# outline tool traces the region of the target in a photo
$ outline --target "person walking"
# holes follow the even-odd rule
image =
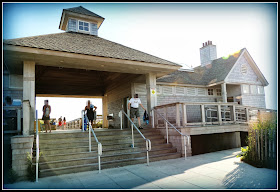
[[[64,131],[66,128],[66,118],[64,116],[63,121]]]
[[[139,106],[140,105],[144,110],[145,112],[146,110],[142,104],[140,98],[138,98],[138,94],[135,94],[134,97],[129,100],[128,106],[128,110],[130,110],[130,117],[133,123],[135,115],[138,120],[138,123],[139,129],[143,129],[141,125],[140,119]]]
[[[44,101],[45,105],[43,107],[43,116],[42,118],[44,121],[46,132],[47,134],[47,129],[49,128],[51,134],[51,126],[49,121],[50,119],[51,107],[48,103],[48,100],[46,100]]]
[[[95,114],[94,116],[96,109],[97,111],[97,107],[92,104],[91,104],[90,100],[88,100],[87,105],[86,107],[85,105],[85,110],[87,111],[87,115],[89,122],[89,124],[90,122],[93,128],[93,122],[95,119]]]

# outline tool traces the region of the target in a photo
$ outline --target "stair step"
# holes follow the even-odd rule
[[[79,146],[63,148],[46,149],[40,149],[40,153],[41,152],[46,155],[51,155],[68,153],[87,152],[89,151],[89,146],[87,145],[85,146]],[[102,148],[104,149],[108,148],[110,149],[111,147],[116,145],[116,147],[118,147],[117,145],[130,147],[131,145],[131,140],[129,141],[122,142],[116,143],[109,143],[111,144],[102,143]],[[142,139],[143,140],[135,140],[134,147],[146,146],[146,142]],[[166,139],[155,139],[151,141],[152,145],[154,145],[166,143]],[[92,150],[97,150],[97,146],[96,142],[93,142],[92,145]],[[36,151],[36,147],[32,150],[35,152]]]
[[[82,158],[74,159],[73,158],[71,159],[56,161],[44,162],[39,163],[40,170],[51,168],[55,168],[71,166],[77,165],[88,164],[97,163],[97,154],[95,151],[95,156],[93,157]],[[129,152],[122,152],[124,153],[119,152],[118,154],[106,155],[102,155],[101,157],[101,161],[104,162],[117,160],[128,159],[139,157],[145,157],[146,155],[146,151],[133,151]],[[170,153],[174,153],[177,151],[176,148],[167,148],[165,149],[152,150],[148,153],[151,155],[154,155]]]
[[[88,152],[89,151],[85,152],[63,154],[49,155],[45,155],[43,152],[42,155],[40,158],[40,162],[45,162],[59,160],[75,159],[79,158],[88,157],[95,157],[97,156],[97,152],[96,149],[90,153]],[[134,149],[128,146],[124,148],[113,149],[111,148],[105,149],[103,148],[102,156],[103,155],[111,155],[116,154],[121,152],[138,151],[144,151],[146,150],[146,146],[144,145],[136,147]],[[153,145],[152,148],[154,150],[162,149],[167,148],[172,148],[172,146],[169,142],[169,144],[163,144]],[[34,158],[35,160],[35,157]]]
[[[51,169],[40,170],[39,176],[40,178],[50,176],[66,174],[73,173],[88,171],[93,171],[98,170],[98,163],[93,163],[91,164],[80,165],[65,167],[63,167]],[[101,161],[101,169],[111,168],[115,167],[119,167],[129,165],[138,164],[142,164],[147,162],[146,157],[138,157],[138,158],[122,160],[122,161],[117,160],[117,161],[106,162],[106,163]],[[154,155],[149,157],[150,162],[164,160],[178,158],[182,157],[180,153],[170,153],[168,154]]]

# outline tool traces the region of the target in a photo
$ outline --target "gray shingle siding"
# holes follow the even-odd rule
[[[70,19],[68,20],[67,31],[70,31],[77,32],[77,20],[75,19]]]
[[[90,34],[93,35],[98,35],[98,33],[97,24],[91,23],[90,24]]]
[[[266,108],[265,97],[265,95],[244,95],[243,93],[242,98],[242,105],[249,106],[257,107],[262,108]]]
[[[236,64],[231,72],[228,76],[226,80],[226,82],[238,82],[242,83],[246,82],[247,84],[251,84],[262,85],[262,84],[259,79],[257,82],[258,77],[250,65],[247,60],[243,55],[238,62]],[[244,65],[247,67],[247,74],[243,75],[241,72],[241,66]]]

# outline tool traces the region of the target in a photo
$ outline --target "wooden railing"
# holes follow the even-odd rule
[[[66,129],[80,129],[82,125],[82,119],[80,118],[78,118],[71,121],[67,122],[66,123]]]
[[[236,103],[206,102],[188,103],[184,103],[178,102],[154,107],[154,113],[152,123],[154,127],[165,123],[159,123],[160,119],[156,113],[161,113],[167,120],[171,122],[173,121],[178,128],[183,127],[198,125],[204,126],[207,125],[238,124],[247,124],[256,121],[260,113],[273,113],[276,111],[267,109],[247,106],[240,105]]]

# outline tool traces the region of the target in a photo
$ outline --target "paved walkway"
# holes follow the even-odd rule
[[[38,183],[34,182],[20,182],[4,185],[4,189],[277,189],[277,171],[264,168],[256,168],[240,161],[240,159],[235,156],[240,152],[240,148],[221,151],[193,156],[185,160],[183,158],[153,162],[148,166],[144,164],[102,170],[100,174],[96,171],[86,172],[41,178]]]

